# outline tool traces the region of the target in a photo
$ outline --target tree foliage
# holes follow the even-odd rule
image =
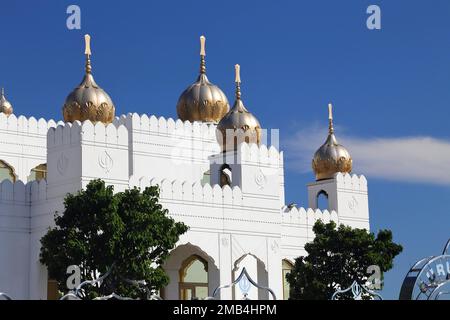
[[[393,260],[402,250],[402,246],[392,241],[392,232],[388,230],[381,230],[376,237],[364,229],[354,229],[348,226],[341,225],[337,228],[334,222],[325,224],[319,219],[313,227],[315,238],[312,242],[305,244],[305,250],[309,255],[297,258],[293,269],[286,277],[291,287],[291,299],[322,300],[328,300],[338,288],[346,289],[356,280],[360,285],[364,285],[368,278],[367,268],[372,265],[377,265],[383,273],[393,268]],[[350,297],[343,295],[344,299]]]
[[[182,223],[176,222],[168,216],[168,211],[159,204],[159,189],[155,186],[145,188],[142,193],[139,187],[114,194],[113,186],[106,186],[103,180],[93,180],[87,185],[86,189],[67,196],[64,201],[65,209],[62,215],[55,214],[56,227],[51,229],[41,240],[40,261],[47,266],[50,278],[57,280],[60,291],[66,291],[67,267],[74,264],[80,267],[82,281],[94,279],[112,269],[111,273],[100,286],[87,287],[89,298],[101,295],[117,294],[136,298],[143,297],[144,292],[136,287],[126,283],[123,279],[144,280],[149,284],[149,290],[157,290],[167,285],[169,280],[161,266],[167,258],[181,235],[187,231],[188,227]]]

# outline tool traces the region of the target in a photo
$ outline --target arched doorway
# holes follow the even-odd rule
[[[204,298],[208,297],[208,264],[206,260],[197,255],[192,255],[183,262],[180,269],[179,274],[179,284],[180,300],[204,299]]]
[[[191,243],[187,243],[178,246],[170,252],[170,256],[165,262],[163,267],[170,280],[167,286],[161,290],[161,298],[168,300],[176,300],[182,298],[190,299],[189,296],[201,298],[206,294],[208,294],[204,297],[212,295],[213,291],[220,285],[220,273],[215,263],[215,259],[200,247]],[[183,291],[181,289],[191,288],[191,291]],[[192,284],[195,288],[195,294],[192,289]]]
[[[292,263],[285,259],[283,260],[282,261],[282,267],[283,287],[283,298],[284,300],[288,300],[290,296],[290,287],[289,283],[286,278],[287,275],[292,271],[294,266],[293,265]]]
[[[268,287],[268,273],[263,262],[256,256],[249,253],[242,256],[235,261],[233,270],[232,271],[232,280],[234,281],[241,273],[243,268],[245,268],[249,275],[259,286],[264,287]],[[260,289],[253,286],[250,286],[247,296],[249,298],[252,300],[269,300],[269,292],[266,290]],[[238,285],[233,288],[232,295],[233,300],[243,299],[241,289]]]

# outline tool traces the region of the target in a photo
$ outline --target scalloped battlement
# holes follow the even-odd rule
[[[274,166],[276,167],[283,166],[283,151],[279,152],[274,146],[267,147],[266,145],[259,145],[252,143],[249,144],[244,142],[239,145],[238,151],[237,151],[240,155],[239,159],[240,163],[253,163],[257,164]],[[223,155],[228,160],[227,163],[234,163],[234,154],[237,152],[228,152],[223,154],[214,155],[210,157],[211,163],[217,164],[215,163],[221,164],[223,161]]]
[[[30,203],[35,201],[46,200],[47,198],[47,180],[35,181],[29,182],[25,184],[21,181],[14,182],[14,183],[9,180],[3,180],[0,184],[0,201],[9,201],[19,203]]]
[[[13,132],[17,132],[33,134],[38,134],[45,135],[49,128],[53,128],[57,126],[57,123],[53,120],[46,120],[42,118],[38,120],[33,117],[27,118],[22,115],[17,117],[13,114],[7,117],[4,113],[0,113],[0,130],[5,130]]]
[[[159,117],[159,118],[153,115],[150,116],[145,114],[140,115],[136,113],[129,113],[116,118],[113,123],[120,125],[125,125],[128,129],[132,129],[134,131],[142,131],[162,135],[172,135],[177,136],[198,138],[216,141],[216,125],[197,122],[183,121],[179,119],[175,120],[171,118]]]
[[[337,212],[333,210],[332,211],[316,209],[300,207],[300,208],[295,207],[289,208],[286,206],[282,208],[282,222],[286,224],[311,225],[309,226],[314,225],[317,220],[321,219],[325,223],[332,221],[339,222],[339,218]]]
[[[49,128],[47,135],[47,145],[49,148],[55,146],[77,143],[81,141],[88,141],[111,144],[114,145],[128,145],[128,129],[123,125],[117,125],[113,123],[106,125],[100,122],[93,124],[91,121],[87,120],[82,123],[79,120],[72,123],[61,123],[55,128]]]
[[[338,188],[346,189],[363,191],[367,191],[367,181],[364,175],[360,175],[345,173],[346,174],[341,173],[337,173],[334,175],[336,182]]]
[[[158,185],[160,188],[160,195],[162,199],[166,199],[213,204],[222,205],[242,205],[243,198],[241,189],[236,186],[232,188],[225,186],[222,188],[218,185],[213,186],[206,184],[202,186],[200,182],[193,182],[176,180],[172,181],[165,179],[160,180],[155,178],[143,177],[138,178],[134,176],[130,178],[129,185],[131,187],[139,187],[142,189],[149,186],[154,186]]]

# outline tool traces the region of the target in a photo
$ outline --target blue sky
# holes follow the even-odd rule
[[[327,102],[334,102],[337,137],[353,154],[355,172],[365,174],[369,182],[371,225],[373,232],[383,227],[393,230],[395,240],[404,246],[404,251],[395,261],[395,268],[386,275],[385,298],[397,298],[404,275],[417,259],[440,252],[450,234],[450,214],[448,206],[450,191],[450,27],[450,2],[446,0],[422,1],[382,1],[378,0],[318,1],[132,1],[109,2],[101,1],[0,1],[1,23],[0,86],[5,86],[8,98],[14,105],[16,114],[59,119],[64,98],[82,78],[84,60],[82,36],[87,32],[92,35],[93,69],[96,80],[113,97],[118,114],[134,112],[176,117],[176,104],[179,94],[197,77],[199,36],[203,33],[207,38],[207,67],[210,80],[220,86],[232,101],[233,97],[234,64],[241,63],[242,92],[246,107],[256,115],[264,128],[279,128],[286,159],[286,201],[307,206],[306,184],[314,179],[308,164],[312,154],[325,137],[327,122]],[[382,14],[382,30],[369,31],[366,27],[366,9],[371,4],[379,4]],[[66,29],[66,7],[71,4],[80,5],[82,14],[82,30]]]

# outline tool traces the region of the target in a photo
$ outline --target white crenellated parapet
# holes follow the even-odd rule
[[[116,118],[113,123],[125,125],[135,131],[151,132],[156,134],[169,136],[173,135],[177,136],[177,135],[185,137],[186,136],[197,138],[204,140],[216,140],[215,125],[202,122],[197,122],[183,121],[179,119],[175,120],[171,118],[159,117],[152,115],[132,113],[129,113]]]
[[[219,152],[220,148],[215,138],[216,125],[199,122],[193,122],[177,120],[170,118],[158,117],[132,113],[115,118],[114,123],[125,125],[129,131],[130,159],[130,176],[150,176],[171,179],[192,180],[199,181],[210,176],[206,173],[209,169],[208,156]],[[151,167],[147,164],[151,162]]]
[[[22,115],[17,117],[13,114],[7,117],[4,113],[0,113],[0,130],[3,130],[11,132],[16,132],[34,134],[46,135],[49,128],[56,127],[56,123],[53,119],[48,121],[42,118],[38,120],[33,117],[27,118]]]
[[[356,191],[367,192],[368,190],[367,185],[367,181],[364,175],[349,174],[337,173],[335,176],[336,182],[339,189],[346,190],[351,190]]]
[[[13,114],[7,117],[4,113],[0,113],[0,148],[1,152],[0,159],[4,161],[9,165],[13,167],[15,173],[18,179],[27,182],[32,169],[41,164],[46,163],[46,138],[48,129],[57,126],[56,122],[52,120],[37,119],[33,117],[27,118],[23,116],[17,117]]]
[[[282,235],[282,241],[281,245],[282,247],[283,257],[293,262],[297,257],[305,255],[307,253],[304,249],[305,244],[312,241],[315,236],[313,230],[312,230],[315,223],[319,220],[321,220],[325,223],[333,221],[339,226],[339,217],[337,212],[333,210],[332,211],[308,208],[306,209],[302,207],[299,208],[295,207],[291,207],[284,206],[281,211],[282,229],[281,233]]]
[[[326,209],[324,210],[308,208],[306,210],[303,206],[299,208],[295,207],[290,208],[286,206],[282,208],[282,223],[284,224],[303,225],[311,227],[318,221],[316,220],[321,220],[325,223],[330,223],[328,222],[333,221],[337,224],[339,224],[339,218],[337,212],[333,210],[331,212]]]
[[[14,183],[9,180],[4,180],[0,182],[0,203],[8,203],[12,205],[19,204],[26,204],[30,202],[30,194],[28,185],[24,184],[21,180]]]
[[[336,173],[332,179],[320,180],[308,185],[308,192],[309,206],[315,210],[318,206],[318,196],[325,195],[328,199],[328,209],[337,211],[340,222],[355,227],[369,229],[369,217],[368,194],[367,179],[362,175],[359,176],[355,174],[343,173]]]
[[[48,174],[49,192],[53,195],[62,196],[69,192],[75,192],[86,186],[88,182],[94,179],[103,179],[109,184],[116,186],[118,191],[125,189],[128,185],[129,176],[128,162],[129,158],[128,145],[128,129],[123,125],[110,124],[106,125],[100,122],[95,124],[88,120],[82,123],[78,121],[72,123],[64,123],[54,128],[49,129],[47,136],[48,162]]]
[[[139,177],[141,178],[131,177],[129,183],[130,187],[138,187],[142,189],[149,186],[159,186],[161,199],[166,200],[178,200],[183,203],[196,203],[196,205],[201,206],[207,204],[220,207],[224,205],[235,206],[242,206],[243,198],[240,188],[236,186],[232,188],[226,185],[222,188],[218,185],[212,186],[208,184],[203,185],[199,182],[182,181],[180,180],[171,181],[167,179],[160,180],[157,178]]]

